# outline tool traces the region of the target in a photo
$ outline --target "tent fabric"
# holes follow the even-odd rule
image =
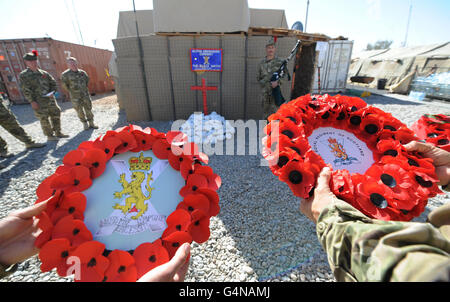
[[[135,15],[134,11],[120,11],[119,14],[119,20],[118,25],[117,38],[130,37],[136,37],[136,22]],[[140,10],[136,12],[139,30],[139,35],[145,35],[154,33],[153,18],[153,10]]]
[[[352,77],[371,77],[375,79],[367,85],[370,88],[376,88],[379,79],[387,79],[386,88],[399,93],[408,93],[409,85],[414,78],[411,73],[416,76],[423,76],[436,69],[434,72],[447,72],[450,68],[450,42],[445,43],[398,48],[383,50],[374,50],[362,52],[354,55],[349,69],[348,80]]]
[[[284,28],[288,28],[287,22],[284,10],[268,9],[256,9],[250,8],[250,27],[261,27]]]
[[[197,0],[193,1],[165,0],[158,1],[154,0],[154,10],[142,10],[136,11],[140,35],[148,35],[157,32],[225,32],[234,32],[241,31],[248,32],[249,27],[288,28],[288,26],[284,10],[270,9],[258,9],[248,8],[247,1],[239,0],[229,0],[225,1],[219,0]],[[136,37],[136,22],[134,11],[121,11],[119,14],[119,20],[117,34],[117,38]],[[177,9],[173,11],[173,5],[177,5]],[[206,18],[209,14],[213,20]],[[208,5],[201,4],[204,2],[208,3]],[[214,13],[220,10],[220,14]],[[180,15],[175,12],[182,12]],[[202,10],[197,8],[202,6]],[[200,14],[196,18],[195,14]]]
[[[249,10],[247,0],[192,0],[188,1],[170,0],[153,0],[153,7],[155,12],[153,20],[155,32],[228,32],[245,31],[248,29],[250,22]]]

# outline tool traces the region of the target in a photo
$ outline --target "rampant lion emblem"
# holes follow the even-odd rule
[[[152,172],[149,173],[147,180],[146,187],[145,187],[148,192],[148,197],[143,194],[141,186],[146,176],[145,172],[134,171],[131,176],[132,181],[128,182],[125,178],[125,174],[120,175],[119,183],[122,183],[123,190],[119,192],[114,192],[114,197],[120,199],[124,195],[130,195],[125,200],[125,205],[121,205],[117,203],[112,207],[115,209],[120,209],[125,214],[131,210],[134,205],[138,213],[134,216],[130,219],[137,219],[144,214],[148,210],[148,205],[144,202],[150,199],[154,188],[150,187],[150,183],[153,179],[152,176]]]

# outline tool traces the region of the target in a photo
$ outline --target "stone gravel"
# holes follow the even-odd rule
[[[202,244],[193,243],[190,267],[185,281],[236,281],[240,282],[257,281],[331,282],[335,280],[329,267],[326,254],[322,249],[317,239],[314,224],[304,217],[299,210],[300,200],[292,195],[287,185],[277,180],[267,167],[260,166],[261,155],[212,155],[210,159],[210,165],[222,178],[223,184],[219,191],[221,211],[217,217],[211,218],[211,235],[209,240]],[[93,97],[93,110],[99,129],[84,131],[70,102],[60,103],[62,110],[62,129],[64,133],[69,134],[69,138],[49,143],[44,148],[26,151],[24,145],[0,127],[0,136],[8,142],[10,151],[16,156],[1,161],[7,168],[0,171],[0,219],[13,210],[32,205],[35,200],[35,191],[38,185],[61,165],[63,156],[84,141],[96,138],[108,130],[115,129],[131,123],[144,127],[151,126],[162,132],[170,130],[171,122],[127,122],[125,112],[119,110],[115,94],[97,96]],[[391,113],[409,126],[423,114],[450,113],[450,103],[440,102],[432,102],[422,103],[407,101],[404,96],[394,97],[373,95],[365,99],[369,104]],[[17,272],[0,281],[51,282],[73,282],[73,277],[60,278],[55,271],[41,273],[39,259],[35,256],[20,264]],[[45,142],[45,137],[29,105],[18,105],[11,108],[24,128],[36,141]],[[426,211],[414,221],[424,221],[429,211],[449,201],[450,194],[444,194],[429,200]]]

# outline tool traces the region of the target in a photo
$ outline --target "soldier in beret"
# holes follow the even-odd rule
[[[259,63],[258,68],[257,79],[262,89],[262,104],[264,115],[264,119],[266,119],[272,114],[276,112],[278,108],[272,95],[272,89],[276,87],[281,84],[281,81],[277,81],[271,82],[271,78],[274,72],[277,72],[283,62],[283,60],[276,56],[276,38],[272,37],[266,44],[266,57]]]
[[[60,120],[61,110],[56,101],[54,94],[58,88],[55,79],[47,72],[39,68],[38,69],[37,59],[38,55],[37,51],[33,51],[24,55],[23,59],[27,68],[20,73],[19,78],[20,87],[25,97],[30,103],[34,111],[35,115],[39,120],[43,131],[49,141],[53,141],[69,136],[61,133],[61,122]]]
[[[94,124],[93,120],[94,116],[92,112],[92,104],[88,88],[89,77],[85,71],[78,68],[78,63],[76,58],[70,57],[66,60],[69,68],[62,73],[61,78],[62,85],[64,89],[68,91],[70,95],[70,99],[77,114],[84,127],[84,130],[88,130],[89,128],[98,129],[98,126]]]
[[[18,122],[16,118],[6,105],[3,98],[0,93],[0,125],[7,131],[25,144],[26,149],[39,148],[46,146],[44,143],[35,143],[32,139],[25,131]],[[8,158],[12,156],[12,154],[8,153],[7,146],[7,142],[0,137],[0,158]],[[5,167],[0,165],[0,169]]]

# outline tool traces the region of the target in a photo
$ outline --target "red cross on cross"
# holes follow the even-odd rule
[[[191,90],[200,90],[202,91],[203,103],[203,110],[205,115],[208,115],[207,104],[207,94],[206,94],[208,90],[216,90],[218,89],[217,86],[206,86],[206,82],[205,78],[202,78],[202,86],[191,86]]]

